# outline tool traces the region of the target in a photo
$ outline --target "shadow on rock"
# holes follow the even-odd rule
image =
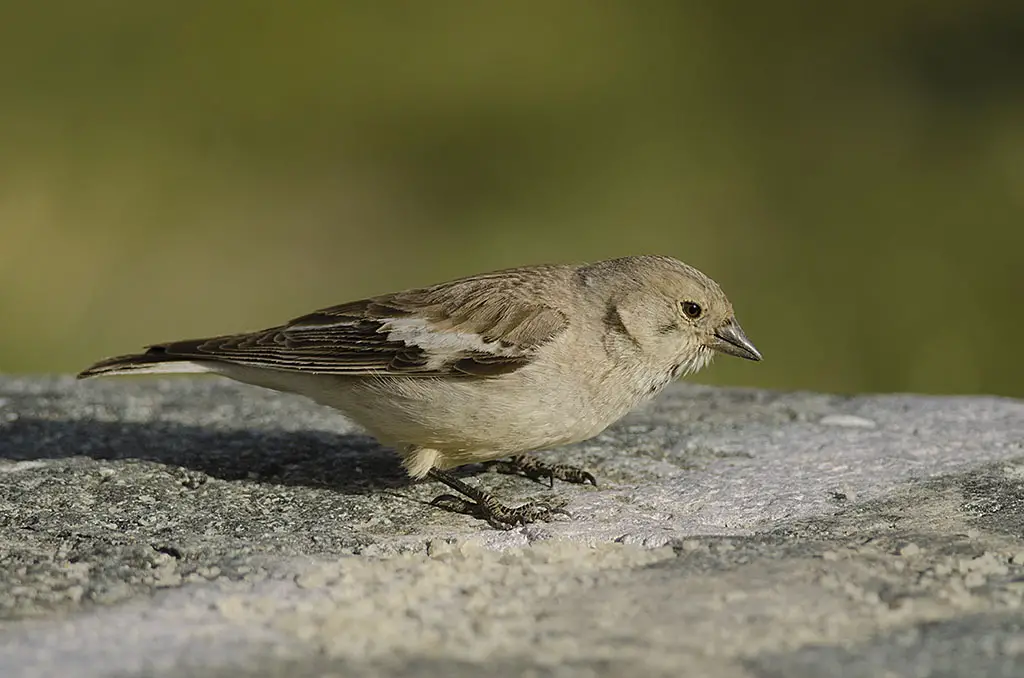
[[[378,445],[371,437],[318,431],[223,429],[219,430],[165,421],[139,423],[79,420],[54,420],[24,416],[4,426],[0,457],[14,461],[86,457],[98,460],[135,460],[182,468],[226,480],[248,479],[278,484],[327,488],[349,494],[359,494],[389,488],[405,487],[411,482],[400,465],[396,454]]]

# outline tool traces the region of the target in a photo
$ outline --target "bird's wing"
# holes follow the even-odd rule
[[[529,363],[539,348],[566,330],[568,323],[565,313],[538,299],[532,279],[505,272],[452,281],[448,283],[366,299],[326,308],[294,319],[283,325],[258,332],[152,345],[146,355],[175,359],[210,360],[264,368],[342,375],[469,376],[496,376],[514,371]]]

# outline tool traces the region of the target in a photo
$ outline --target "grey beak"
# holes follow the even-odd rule
[[[763,358],[760,353],[746,336],[737,321],[733,318],[714,331],[715,340],[709,345],[713,349],[723,353],[754,361],[759,361]]]

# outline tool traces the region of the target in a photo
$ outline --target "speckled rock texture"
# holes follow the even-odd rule
[[[810,676],[1023,676],[1024,665],[1024,402],[989,397],[843,396],[711,388],[681,384],[591,441],[543,454],[545,459],[584,466],[598,477],[600,487],[542,484],[482,467],[464,467],[464,476],[513,504],[555,493],[567,497],[573,518],[498,532],[479,520],[428,506],[445,487],[406,479],[394,455],[351,427],[339,414],[301,399],[207,377],[77,382],[70,378],[0,378],[0,677],[99,676],[664,676],[791,677]]]

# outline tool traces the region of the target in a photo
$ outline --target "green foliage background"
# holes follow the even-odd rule
[[[147,2],[142,1],[0,2],[0,371],[65,372],[152,341],[259,328],[331,303],[497,267],[652,252],[676,255],[717,278],[733,301],[745,329],[767,358],[759,365],[721,358],[699,381],[838,391],[986,392],[1024,396],[1024,4],[998,1],[896,0],[851,3],[616,0]]]

